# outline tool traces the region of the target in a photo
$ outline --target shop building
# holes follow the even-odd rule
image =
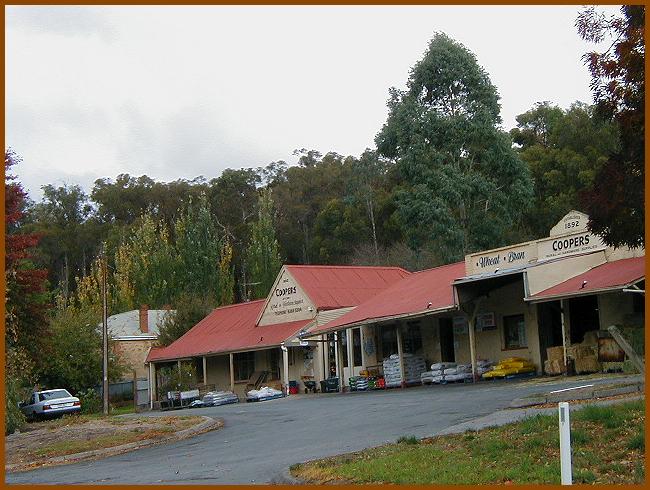
[[[320,380],[336,375],[345,389],[349,378],[365,371],[382,371],[382,360],[397,353],[403,380],[405,353],[421,356],[429,364],[440,362],[471,364],[474,378],[478,379],[478,360],[500,361],[514,356],[528,359],[542,375],[549,347],[560,348],[563,367],[576,351],[571,349],[616,323],[644,331],[645,258],[643,249],[612,249],[587,230],[588,216],[572,210],[542,239],[467,255],[464,261],[414,273],[390,267],[283,266],[267,299],[218,308],[166,349],[152,349],[147,357],[153,402],[157,397],[157,371],[161,366],[194,362],[203,385],[232,390],[242,397],[250,387],[249,382],[259,372],[269,373],[265,383],[286,388],[290,380]]]
[[[196,366],[200,384],[218,389],[229,389],[242,397],[255,377],[265,376],[265,384],[287,386],[289,380],[311,379],[318,381],[327,377],[328,369],[323,359],[327,357],[323,343],[298,339],[299,335],[342,315],[410,274],[399,267],[313,266],[288,266],[283,267],[266,299],[217,308],[183,336],[166,348],[152,348],[146,360],[149,366],[151,405],[159,398],[160,380],[158,374],[160,368],[167,366],[181,366],[183,362],[190,362]]]

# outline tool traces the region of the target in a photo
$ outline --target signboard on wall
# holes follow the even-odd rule
[[[552,237],[580,232],[587,231],[587,227],[589,216],[584,213],[578,211],[572,210],[563,217],[550,231],[549,236]]]
[[[262,314],[259,325],[266,325],[310,319],[316,316],[316,310],[307,296],[302,290],[297,282],[289,272],[284,270],[282,274],[269,296],[268,301]]]
[[[587,231],[579,233],[554,237],[538,241],[538,260],[545,260],[573,255],[606,249],[606,246],[600,237]]]
[[[503,270],[528,264],[536,259],[535,246],[534,242],[517,245],[513,247],[498,249],[481,253],[470,255],[466,265],[472,269],[467,273],[472,274],[476,274],[488,272],[492,272],[498,269]]]
[[[453,334],[458,335],[468,334],[468,324],[467,319],[463,316],[458,316],[453,318]]]

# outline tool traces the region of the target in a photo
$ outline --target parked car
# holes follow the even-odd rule
[[[32,393],[29,401],[19,403],[20,409],[28,419],[37,419],[51,417],[56,417],[71,413],[78,413],[81,409],[81,404],[79,398],[72,396],[66,389],[51,389]]]

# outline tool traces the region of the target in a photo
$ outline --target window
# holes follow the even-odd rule
[[[422,350],[422,339],[420,325],[420,321],[412,321],[407,323],[407,328],[403,334],[403,347],[405,352],[415,354]]]
[[[383,358],[387,358],[393,354],[397,354],[398,351],[397,346],[397,340],[396,333],[394,324],[389,326],[383,326],[381,330],[381,338],[382,354]]]
[[[361,333],[360,328],[355,328],[357,329],[353,329],[353,355],[354,359],[353,361],[355,366],[362,366],[361,337]]]
[[[63,398],[71,397],[70,393],[65,390],[56,390],[54,391],[42,392],[38,394],[39,398],[39,401],[46,401]]]
[[[520,314],[521,315],[504,316],[503,318],[505,349],[514,349],[526,347],[525,328],[525,324],[524,315]]]
[[[235,379],[237,381],[244,381],[248,380],[255,370],[255,352],[246,352],[244,353],[238,353],[234,354],[233,363],[234,363]]]

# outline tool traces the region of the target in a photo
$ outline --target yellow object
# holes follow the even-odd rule
[[[536,367],[527,359],[519,357],[510,357],[499,362],[494,368],[494,369],[483,374],[483,378],[505,377],[509,375],[527,373],[536,371]]]

